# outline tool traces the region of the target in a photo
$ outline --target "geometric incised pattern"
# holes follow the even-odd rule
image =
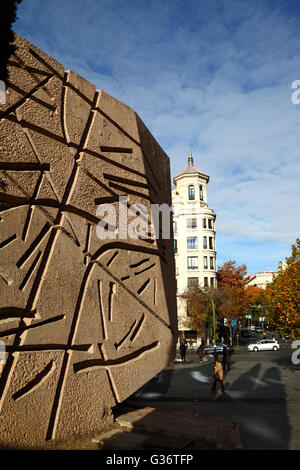
[[[143,204],[151,214],[150,204],[171,204],[171,196],[169,159],[133,110],[94,86],[73,72],[64,70],[63,66],[16,34],[16,50],[9,60],[9,81],[5,105],[0,106],[0,340],[6,344],[6,361],[0,372],[0,442],[15,447],[36,446],[50,439],[62,439],[72,434],[84,433],[99,429],[111,420],[111,408],[125,399],[166,366],[174,357],[177,326],[173,247],[172,240],[148,238],[119,238],[119,196],[125,196],[128,213],[133,204]],[[112,203],[116,211],[116,224],[107,228],[116,238],[102,240],[97,237],[96,228],[99,218],[96,213],[99,204]]]

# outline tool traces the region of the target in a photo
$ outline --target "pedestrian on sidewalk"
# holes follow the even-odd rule
[[[227,369],[229,372],[230,368],[230,353],[227,347],[225,345],[223,348],[223,357],[222,364],[224,373],[227,365]]]
[[[180,345],[180,353],[182,361],[182,363],[186,363],[186,351],[187,347],[185,343],[182,341]]]
[[[204,353],[203,346],[201,343],[197,350],[197,353],[199,357],[200,362],[204,361],[203,360]]]
[[[223,376],[223,369],[219,359],[216,359],[215,362],[214,374],[213,376],[214,380],[212,388],[212,391],[216,391],[216,386],[218,381],[220,384],[222,394],[223,393],[224,393]]]

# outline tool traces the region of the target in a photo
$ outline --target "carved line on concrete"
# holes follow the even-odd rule
[[[72,353],[78,351],[90,354],[94,351],[94,344],[74,344],[90,279],[93,271],[97,268],[110,278],[106,312],[103,306],[102,277],[97,282],[99,309],[99,327],[102,331],[103,343],[98,344],[100,359],[88,359],[72,364],[75,374],[102,368],[106,370],[113,396],[120,401],[118,389],[110,369],[136,360],[161,346],[159,341],[154,341],[122,356],[111,359],[106,351],[105,343],[109,338],[109,323],[114,322],[114,299],[117,289],[122,289],[134,299],[142,308],[139,319],[135,319],[119,340],[113,343],[116,351],[137,339],[144,325],[146,317],[144,310],[170,331],[171,326],[140,297],[152,285],[150,276],[136,287],[136,293],[123,282],[143,274],[156,266],[153,256],[158,257],[163,263],[167,262],[160,246],[156,248],[148,248],[146,244],[153,244],[153,240],[142,240],[144,246],[126,242],[109,242],[91,254],[91,230],[99,220],[94,214],[74,206],[71,201],[81,171],[111,195],[95,199],[94,203],[117,202],[120,195],[130,195],[154,202],[149,195],[150,188],[157,197],[161,190],[161,185],[140,143],[100,108],[100,93],[96,90],[92,100],[70,83],[70,72],[65,72],[63,76],[35,51],[29,48],[29,52],[49,71],[26,65],[18,55],[14,54],[16,61],[10,61],[11,66],[26,70],[36,82],[35,86],[28,92],[19,86],[10,82],[10,87],[23,97],[0,115],[0,123],[5,119],[20,126],[37,162],[0,162],[0,170],[24,196],[15,196],[0,192],[1,211],[3,215],[26,207],[26,217],[20,238],[15,232],[0,243],[0,250],[6,250],[14,242],[27,243],[36,210],[48,218],[16,263],[18,270],[26,270],[18,288],[23,293],[31,285],[25,308],[8,306],[0,309],[0,324],[9,319],[18,320],[18,326],[0,332],[0,337],[14,337],[12,344],[7,346],[8,357],[1,377],[0,388],[0,411],[3,405],[14,370],[21,353],[63,351],[63,357],[49,421],[46,439],[55,438],[67,377],[71,364]],[[27,332],[66,320],[64,313],[36,323],[31,322],[40,318],[37,307],[42,282],[48,271],[60,232],[68,237],[83,254],[85,268],[66,344],[25,344]],[[91,134],[96,113],[100,113],[112,125],[127,138],[139,147],[151,175],[151,179],[139,171],[126,166],[102,153],[116,154],[133,153],[133,148],[102,145],[99,153],[86,148]],[[75,150],[73,168],[65,186],[64,193],[60,196],[50,175],[51,163],[43,163],[36,146],[34,136],[31,131],[54,140]],[[22,118],[21,107],[30,100],[53,113],[58,108],[33,95],[41,89],[55,102],[48,88],[54,76],[62,82],[61,113],[62,137]],[[72,90],[91,107],[78,145],[71,141],[66,120],[66,103],[68,90]],[[82,165],[83,154],[98,159],[126,172],[129,177],[103,173],[106,185]],[[15,392],[12,398],[17,401],[33,392],[52,376],[56,368],[55,360],[51,360],[38,374],[23,387]],[[123,250],[149,255],[127,267],[134,271],[119,278],[110,270]],[[39,173],[32,193],[28,193],[12,174],[17,173]],[[86,222],[86,233],[84,246],[80,243],[78,235],[68,214],[78,217]],[[44,181],[49,182],[54,198],[38,197]],[[153,304],[157,305],[157,281],[156,276],[153,280]],[[108,260],[102,263],[101,259],[109,250],[114,250]],[[0,273],[1,279],[9,286],[11,282],[5,274]],[[132,175],[145,179],[145,183],[132,179]],[[68,221],[69,231],[63,225],[64,219]],[[55,215],[46,208],[58,210]]]

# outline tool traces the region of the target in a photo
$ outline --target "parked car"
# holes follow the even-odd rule
[[[254,343],[248,345],[248,350],[251,351],[255,351],[253,352],[260,351],[271,350],[275,351],[279,350],[280,347],[278,341],[274,340],[261,340],[260,342]]]
[[[250,329],[252,330],[250,331],[255,331],[256,328],[255,325],[251,325]]]
[[[250,337],[250,331],[247,329],[242,329],[241,332],[241,336],[244,337]]]
[[[259,333],[263,333],[263,329],[260,327],[256,327],[255,331]]]
[[[210,344],[206,346],[203,348],[204,354],[213,354],[217,353],[218,354],[222,354],[224,346],[229,350],[230,354],[234,351],[233,350],[232,346],[227,344],[228,343],[216,343],[215,345],[211,343]]]

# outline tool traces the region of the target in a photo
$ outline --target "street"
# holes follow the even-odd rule
[[[183,411],[210,418],[221,418],[236,421],[240,427],[243,449],[300,449],[300,366],[293,365],[291,361],[292,351],[290,342],[280,342],[280,351],[248,352],[246,345],[250,340],[242,340],[240,347],[236,347],[231,359],[230,371],[226,370],[224,379],[225,393],[221,393],[217,386],[217,392],[211,391],[214,362],[212,357],[208,357],[208,361],[201,364],[195,351],[187,350],[187,364],[182,364],[178,356],[174,364],[166,368],[126,401],[128,405],[137,407],[150,406],[166,409]],[[251,340],[261,339],[254,336]]]

